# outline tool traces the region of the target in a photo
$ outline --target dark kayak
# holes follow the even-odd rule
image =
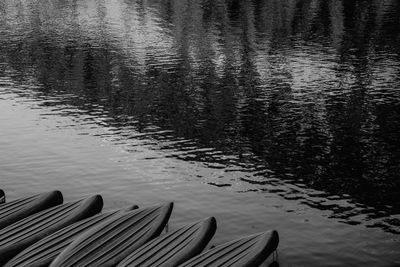
[[[63,197],[60,191],[54,191],[50,192],[44,193],[22,198],[0,205],[0,229],[1,229],[18,221],[31,215],[44,210],[60,204],[63,202]]]
[[[206,267],[251,267],[258,266],[267,259],[270,254],[277,249],[279,241],[278,233],[275,231],[270,231],[249,236],[223,244],[216,247],[203,253],[180,265],[182,267]]]
[[[92,228],[81,235],[73,242],[52,262],[51,267],[68,266],[94,266],[98,267],[103,266],[115,266],[132,252],[161,233],[169,219],[173,206],[172,202],[168,204],[153,206],[132,211],[107,221],[96,227]]]
[[[52,234],[35,243],[20,253],[5,265],[6,267],[27,266],[37,267],[42,266],[49,266],[54,259],[70,244],[80,235],[93,227],[95,227],[108,220],[138,208],[135,204],[131,206],[123,209],[107,212],[79,221]]]
[[[102,196],[96,195],[86,199],[74,202],[67,203],[60,205],[51,208],[32,215],[0,230],[0,265],[4,265],[8,261],[29,246],[49,235],[69,225],[78,221],[94,215],[101,211],[103,204]]]
[[[188,225],[177,230],[159,237],[147,243],[131,254],[120,263],[118,267],[136,266],[145,267],[170,267],[177,266],[202,252],[213,236],[216,230],[216,221],[214,217],[211,217],[204,220]]]
[[[3,190],[1,188],[0,190],[0,205],[6,202],[5,194]]]

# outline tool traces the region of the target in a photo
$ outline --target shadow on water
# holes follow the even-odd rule
[[[203,163],[210,168],[221,169],[225,175],[206,182],[219,187],[234,187],[232,179],[225,178],[237,173],[235,190],[277,194],[283,197],[318,209],[331,211],[331,217],[350,224],[358,224],[379,218],[366,226],[378,227],[390,232],[399,233],[400,220],[396,217],[400,210],[400,149],[398,138],[400,131],[400,60],[400,1],[331,0],[327,1],[301,0],[233,1],[171,1],[83,2],[78,1],[32,2],[3,1],[0,7],[0,68],[3,88],[7,87],[7,79],[13,80],[7,91],[35,98],[41,105],[55,108],[56,114],[90,121],[109,128],[115,141],[129,144],[130,140],[142,140],[139,145],[165,152],[166,157]],[[129,146],[132,152],[136,143]]]

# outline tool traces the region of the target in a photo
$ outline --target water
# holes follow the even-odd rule
[[[219,229],[211,244],[218,244],[246,234],[275,229],[280,232],[279,261],[280,266],[400,266],[400,148],[398,138],[400,131],[400,2],[396,0],[373,1],[347,0],[183,1],[22,1],[0,0],[0,179],[9,199],[40,191],[61,189],[67,201],[95,193],[103,194],[106,210],[134,203],[142,206],[168,200],[176,202],[170,228],[208,216],[216,216]]]

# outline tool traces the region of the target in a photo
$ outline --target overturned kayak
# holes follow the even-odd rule
[[[107,212],[79,221],[52,234],[35,243],[20,253],[5,265],[6,267],[27,266],[36,267],[43,266],[47,266],[71,243],[80,235],[93,227],[97,226],[104,222],[117,216],[119,216],[125,213],[138,208],[136,205],[134,205],[123,209]]]
[[[96,195],[86,199],[74,202],[67,203],[60,205],[51,208],[32,215],[0,230],[0,265],[4,265],[8,261],[24,249],[45,237],[69,225],[78,221],[94,215],[101,211],[103,204],[102,196]]]
[[[181,228],[177,230],[159,237],[145,244],[125,258],[118,266],[119,267],[135,266],[139,267],[154,267],[158,266],[169,267],[177,266],[181,263],[186,261],[202,252],[202,251],[211,239],[216,231],[216,221],[214,217],[211,217],[206,219]]]
[[[0,229],[1,229],[16,222],[33,214],[60,204],[63,202],[63,197],[60,191],[53,191],[51,192],[44,193],[22,198],[6,203],[0,206]],[[1,199],[1,193],[0,196]]]
[[[6,199],[5,198],[5,194],[3,190],[1,188],[0,191],[0,205],[4,203],[5,203]]]
[[[172,202],[168,204],[153,206],[132,211],[112,219],[108,220],[100,225],[89,230],[81,235],[73,242],[52,262],[51,267],[66,266],[114,266],[138,248],[161,233],[169,219],[173,206]]]
[[[203,253],[180,265],[182,267],[206,267],[251,267],[258,266],[267,259],[270,254],[277,249],[279,238],[277,231],[270,231],[249,236],[223,244],[218,246]]]

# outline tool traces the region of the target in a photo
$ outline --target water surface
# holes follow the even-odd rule
[[[34,192],[60,188],[68,200],[85,194],[102,193],[108,209],[134,202],[142,205],[172,199],[176,205],[170,228],[207,216],[215,215],[219,223],[215,244],[241,236],[273,228],[278,229],[281,235],[279,262],[282,266],[319,266],[360,265],[391,266],[399,264],[400,204],[400,148],[398,139],[400,128],[400,2],[395,0],[375,1],[341,0],[189,1],[21,1],[1,0],[0,9],[0,150],[1,185],[11,198]]]

